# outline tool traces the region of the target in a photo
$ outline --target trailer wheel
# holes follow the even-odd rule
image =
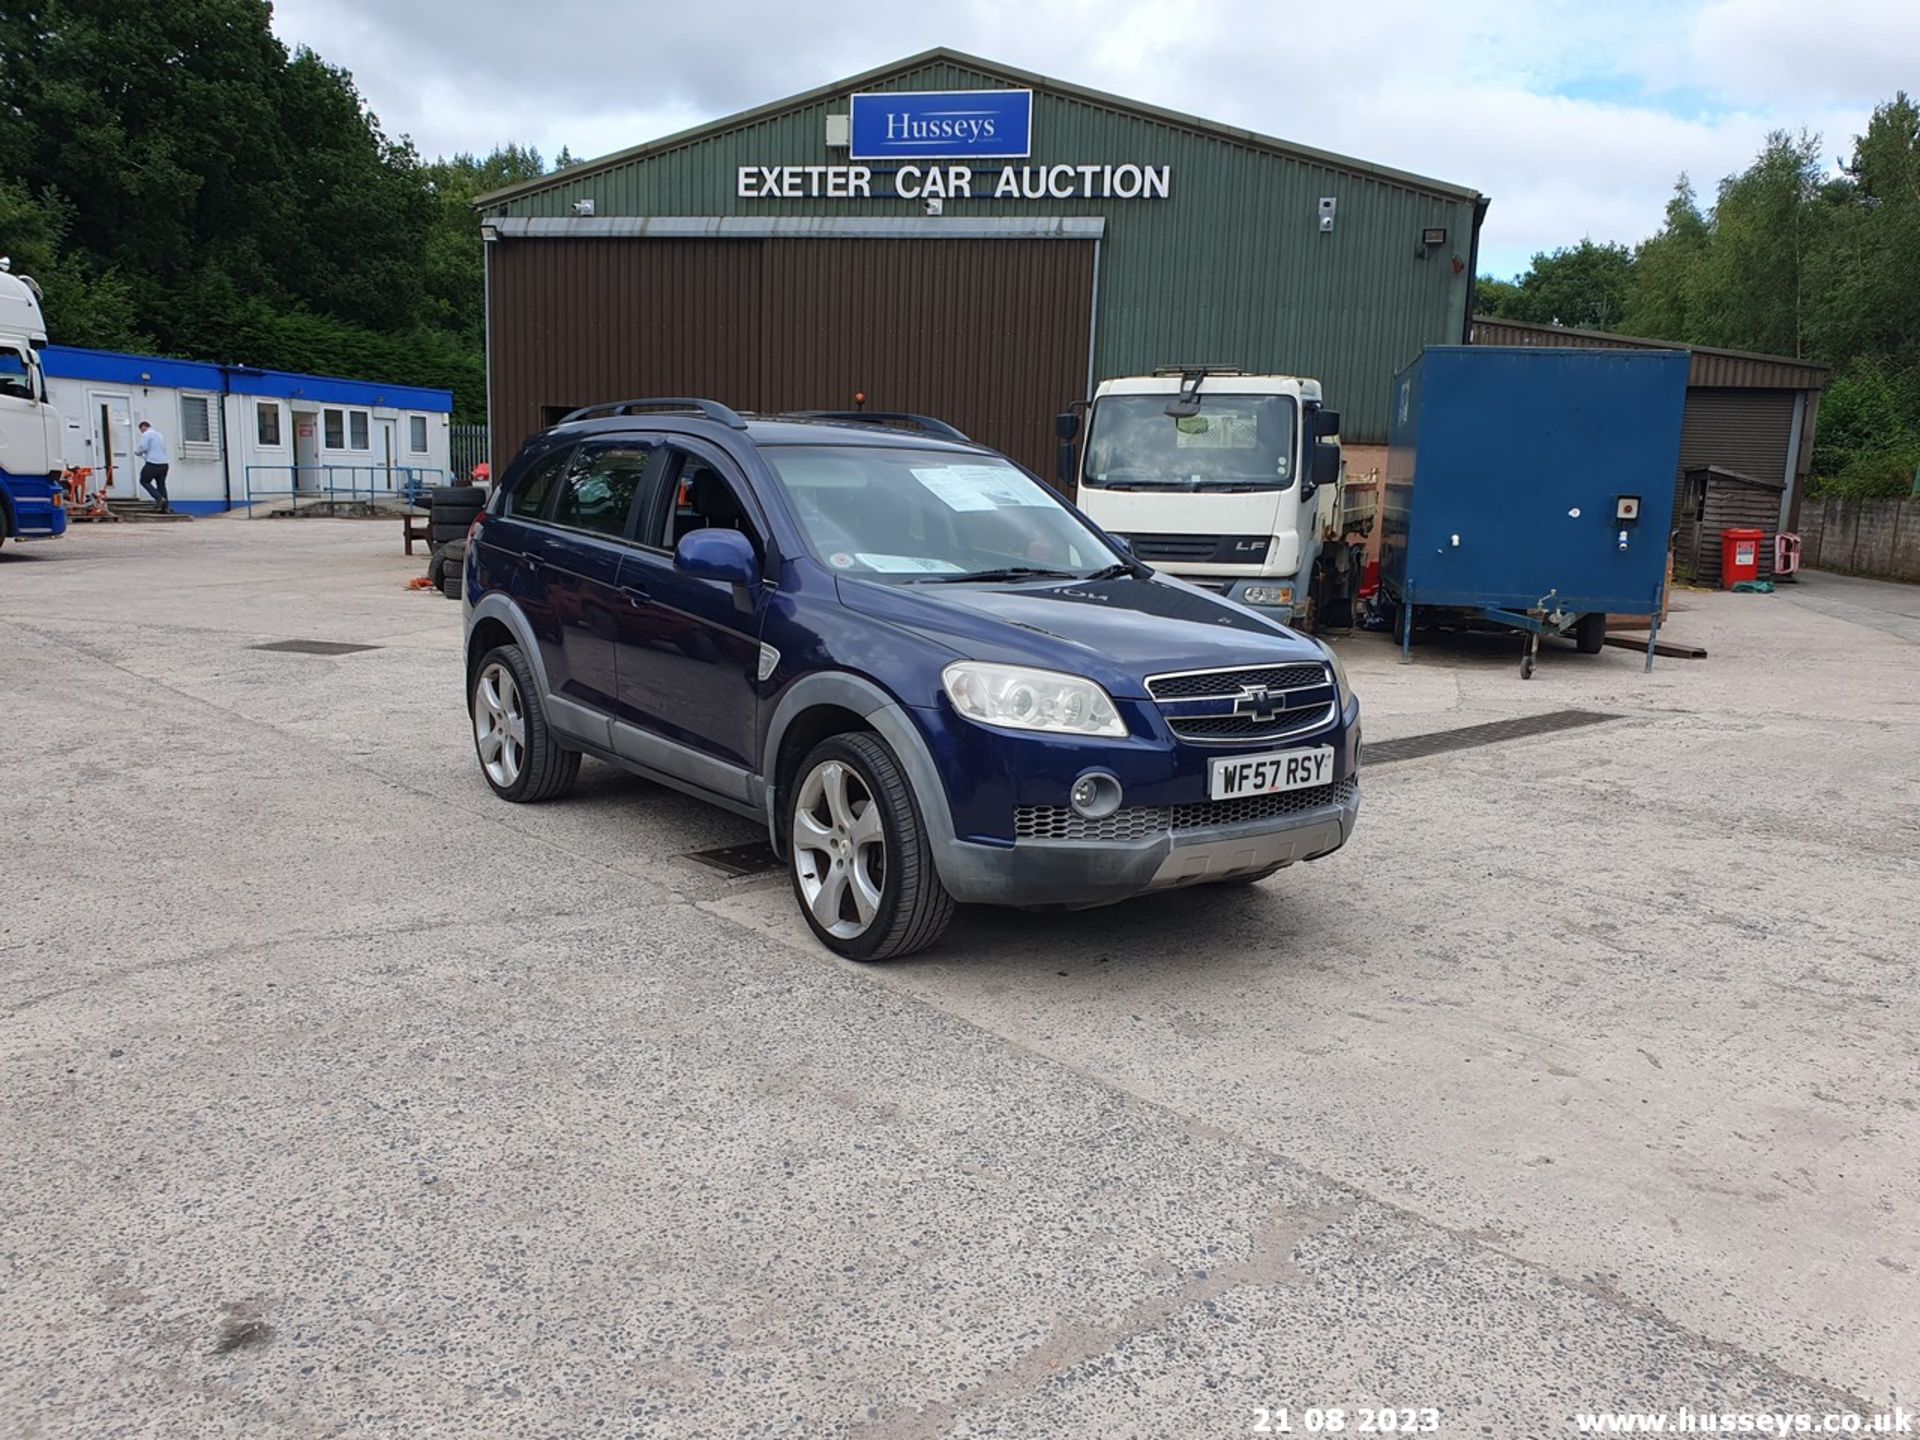
[[[1597,654],[1603,649],[1606,636],[1606,615],[1602,613],[1582,615],[1575,625],[1574,635],[1579,652],[1585,654]]]

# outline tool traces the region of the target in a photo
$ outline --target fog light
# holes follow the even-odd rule
[[[1088,772],[1075,781],[1069,793],[1070,806],[1078,814],[1087,819],[1100,819],[1112,814],[1119,808],[1122,797],[1121,787],[1116,778],[1104,772]]]

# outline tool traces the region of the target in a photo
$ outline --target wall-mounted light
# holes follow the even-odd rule
[[[1320,233],[1329,233],[1333,230],[1337,202],[1335,197],[1323,196],[1318,200],[1318,221]]]
[[[1422,230],[1421,243],[1423,247],[1434,249],[1442,247],[1447,243],[1448,231],[1443,227],[1429,227]]]
[[[574,201],[571,207],[573,214],[578,217],[589,218],[595,215],[595,200],[591,198],[585,198]]]

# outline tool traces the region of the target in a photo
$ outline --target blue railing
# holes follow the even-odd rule
[[[245,467],[245,506],[251,516],[256,506],[270,505],[287,509],[334,507],[344,504],[379,504],[424,505],[432,488],[446,483],[445,471],[433,467],[324,465],[314,466],[252,465]]]

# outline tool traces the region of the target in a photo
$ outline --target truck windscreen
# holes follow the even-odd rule
[[[1232,490],[1285,489],[1293,483],[1296,407],[1291,396],[1204,393],[1198,414],[1176,418],[1165,413],[1173,395],[1121,394],[1103,396],[1092,406],[1082,480],[1090,487],[1114,489]]]

